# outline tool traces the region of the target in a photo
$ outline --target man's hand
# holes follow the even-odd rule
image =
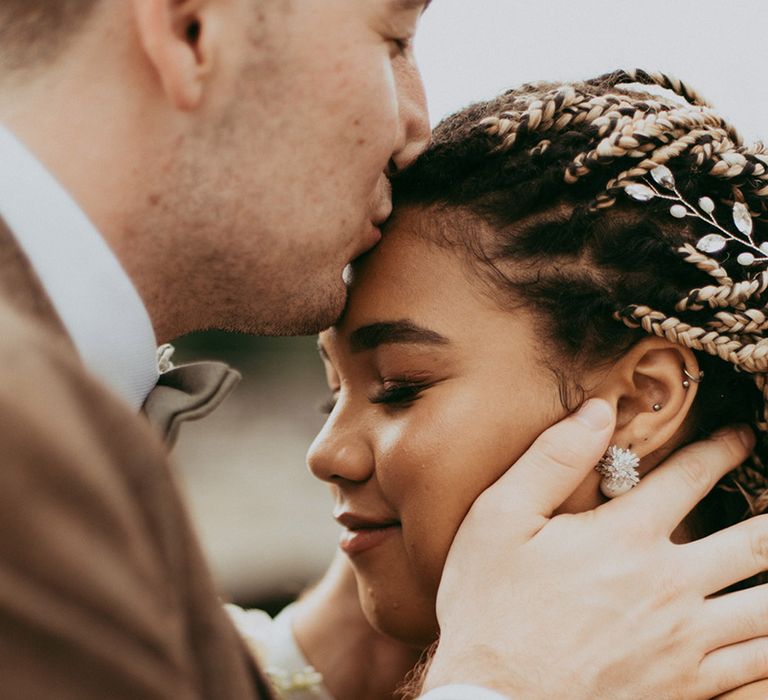
[[[768,587],[764,586],[710,598],[723,588],[768,568],[768,519],[759,516],[698,541],[682,545],[670,543],[670,533],[723,475],[743,461],[755,439],[747,428],[721,431],[711,438],[680,450],[627,494],[584,514],[551,516],[598,462],[612,433],[615,420],[607,403],[592,399],[576,414],[547,430],[510,470],[478,498],[455,537],[444,572],[436,604],[442,637],[427,679],[427,688],[453,683],[473,683],[505,693],[515,700],[575,699],[706,699],[768,675]]]
[[[747,685],[717,697],[716,700],[765,700],[768,696],[768,680],[762,680]]]

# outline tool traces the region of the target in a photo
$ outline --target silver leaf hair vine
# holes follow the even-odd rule
[[[673,173],[667,166],[659,165],[650,171],[650,178],[644,178],[642,182],[631,183],[624,187],[625,193],[633,199],[640,202],[648,202],[655,199],[667,200],[673,202],[668,213],[678,219],[693,217],[705,222],[717,231],[703,236],[696,244],[697,249],[706,254],[721,252],[732,241],[747,249],[738,254],[736,260],[741,266],[749,267],[755,264],[768,262],[768,242],[757,244],[753,237],[753,220],[746,205],[741,202],[735,202],[732,208],[732,218],[738,235],[722,226],[715,217],[715,203],[710,197],[704,196],[698,200],[697,207],[684,198],[677,188]]]

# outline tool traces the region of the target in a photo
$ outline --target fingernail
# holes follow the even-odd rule
[[[591,430],[602,430],[609,426],[613,420],[613,412],[610,406],[606,401],[599,399],[591,399],[586,401],[575,415],[577,420]]]

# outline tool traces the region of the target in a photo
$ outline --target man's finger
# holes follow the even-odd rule
[[[754,517],[694,542],[680,546],[684,548],[689,570],[693,573],[691,580],[696,581],[700,591],[705,595],[711,595],[733,584],[751,577],[768,569],[768,514]]]
[[[768,680],[761,679],[750,684],[718,696],[711,700],[763,700],[768,697]]]
[[[605,451],[614,428],[615,416],[610,404],[600,399],[590,399],[578,411],[543,432],[524,454],[483,496],[484,500],[492,499],[520,517],[526,515],[533,515],[548,518],[579,485],[595,466]]]
[[[761,637],[718,649],[710,653],[703,659],[699,669],[699,686],[701,690],[700,698],[710,698],[746,684],[768,677],[768,637]]]
[[[768,635],[768,583],[747,589],[715,597],[705,602],[705,611],[700,620],[702,625],[701,638],[707,648],[714,649],[755,638]]]
[[[743,462],[748,456],[754,445],[754,434],[749,428],[740,426],[721,431],[709,438],[687,446],[681,449],[641,480],[640,484],[628,494],[607,504],[603,508],[620,508],[644,521],[653,516],[655,525],[668,536],[714,486],[721,477]]]

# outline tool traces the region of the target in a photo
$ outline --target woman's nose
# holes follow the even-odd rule
[[[349,422],[341,412],[341,407],[337,406],[310,447],[307,456],[307,463],[314,476],[326,482],[335,483],[342,481],[361,482],[368,480],[373,473],[374,465],[373,455],[363,433],[362,427],[355,423]]]

